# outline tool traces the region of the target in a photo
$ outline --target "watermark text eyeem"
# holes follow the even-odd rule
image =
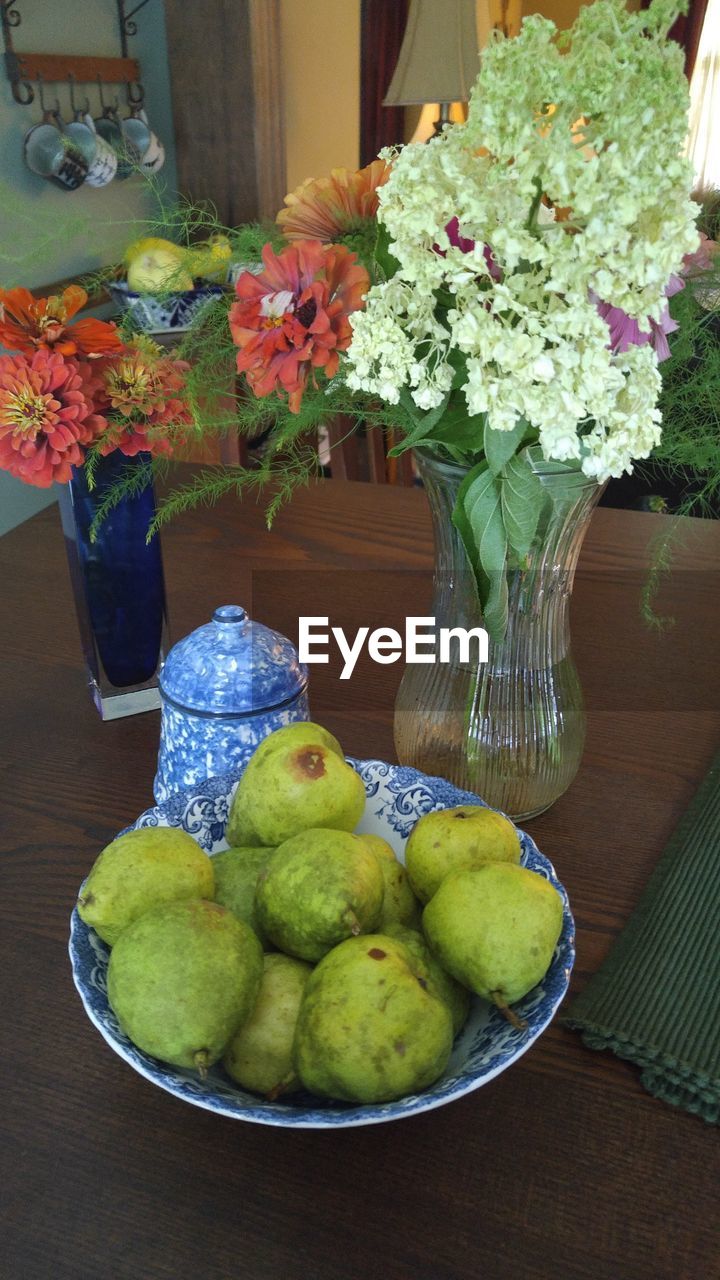
[[[298,650],[300,663],[329,663],[329,645],[333,639],[344,662],[340,678],[346,680],[350,678],[365,644],[372,660],[382,665],[394,663],[404,656],[405,662],[430,664],[454,661],[468,664],[471,660],[483,663],[488,661],[488,634],[484,628],[436,627],[435,618],[430,616],[406,617],[404,636],[394,628],[379,628],[371,632],[369,627],[360,627],[351,642],[341,627],[329,626],[328,616],[302,616],[298,618],[299,635]]]

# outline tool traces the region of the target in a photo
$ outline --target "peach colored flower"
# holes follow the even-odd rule
[[[95,359],[122,350],[122,342],[114,323],[88,318],[70,323],[75,314],[86,304],[88,296],[84,289],[72,284],[60,294],[37,300],[25,287],[0,291],[0,342],[11,350],[32,354],[36,349],[49,348],[64,356],[80,356],[86,359]]]
[[[342,246],[324,246],[317,240],[298,241],[276,255],[269,244],[263,250],[264,271],[257,275],[245,271],[235,284],[238,300],[230,309],[229,321],[234,342],[240,347],[237,358],[237,370],[245,375],[256,396],[265,397],[275,391],[287,393],[290,411],[297,414],[311,369],[322,369],[329,379],[337,373],[339,352],[348,348],[352,335],[348,315],[362,307],[364,294],[370,286],[367,271],[357,263],[356,255]]]
[[[169,454],[182,437],[178,430],[191,422],[191,415],[183,395],[189,363],[175,359],[151,340],[141,337],[128,344],[120,355],[108,360],[102,371],[103,388],[100,399],[109,420],[109,428],[99,446],[102,455],[117,449],[130,457],[141,451]]]
[[[54,481],[65,483],[71,478],[72,467],[84,462],[84,450],[106,427],[105,419],[94,412],[93,393],[96,387],[89,367],[45,349],[38,349],[30,356],[19,354],[0,357],[0,467],[30,484],[47,489]]]
[[[286,240],[317,239],[324,243],[331,242],[356,229],[364,222],[375,218],[378,207],[377,189],[388,179],[390,167],[385,161],[376,159],[369,165],[355,172],[344,169],[334,169],[329,177],[307,180],[285,198],[284,202],[287,207],[279,212],[276,219]]]

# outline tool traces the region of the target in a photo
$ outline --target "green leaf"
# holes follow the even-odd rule
[[[483,623],[490,639],[495,643],[501,643],[506,635],[508,619],[508,582],[506,570],[502,569],[494,573],[491,578],[488,594],[482,608]]]
[[[503,521],[509,544],[520,561],[525,559],[532,543],[546,499],[546,493],[541,482],[524,455],[516,454],[507,463],[503,470],[501,481],[501,501]]]
[[[390,238],[387,230],[383,223],[378,222],[377,236],[374,253],[375,262],[378,268],[381,279],[387,280],[392,278],[399,269],[400,264],[390,250]]]
[[[497,480],[487,469],[469,488],[465,496],[465,507],[476,544],[481,565],[487,575],[505,564],[507,541],[502,520],[500,490]]]
[[[457,507],[461,509],[458,517],[452,516],[461,534],[475,572],[484,623],[491,639],[498,643],[504,636],[507,624],[508,592],[506,571],[508,543],[502,517],[500,484],[488,469],[486,462],[482,462],[469,473],[459,491]]]
[[[398,456],[410,448],[415,447],[423,441],[430,438],[433,430],[444,414],[449,400],[449,392],[444,398],[440,405],[426,413],[421,414],[414,402],[407,388],[403,388],[400,394],[401,402],[416,424],[403,440],[389,450],[388,456],[393,457]]]
[[[484,450],[490,469],[494,475],[499,475],[508,461],[516,452],[528,428],[528,423],[521,417],[510,431],[500,431],[490,427],[486,420],[484,428]]]
[[[554,460],[544,460],[542,465],[543,475],[551,475],[555,478],[547,488],[553,503],[556,509],[563,509],[577,502],[588,485],[589,479],[579,468],[579,463],[566,463]]]

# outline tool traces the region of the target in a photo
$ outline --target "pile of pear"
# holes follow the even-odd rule
[[[205,1075],[218,1062],[237,1085],[273,1100],[303,1089],[320,1097],[362,1104],[392,1101],[428,1088],[445,1072],[455,1039],[467,1021],[472,993],[496,1004],[520,1029],[524,1026],[511,1007],[540,982],[550,964],[562,926],[562,899],[547,879],[521,866],[519,832],[508,819],[482,806],[467,805],[428,813],[417,821],[407,841],[404,866],[382,837],[355,833],[366,806],[365,785],[330,732],[310,721],[279,728],[259,745],[242,774],[232,801],[226,831],[227,850],[210,857],[188,833],[172,827],[142,827],[120,836],[101,852],[80,892],[78,914],[111,948],[107,977],[108,1001],[122,1029],[139,1049],[165,1062]]]

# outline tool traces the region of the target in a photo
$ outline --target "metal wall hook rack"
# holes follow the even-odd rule
[[[121,57],[93,57],[89,56],[22,53],[14,50],[13,33],[21,25],[20,0],[0,0],[0,19],[4,48],[4,61],[14,100],[21,105],[31,105],[36,98],[32,82],[65,83],[71,80],[78,84],[125,84],[128,104],[132,107],[139,107],[145,99],[138,60],[128,57],[128,38],[138,33],[134,17],[150,0],[142,0],[127,12],[125,6],[127,0],[116,0],[117,5],[121,52]]]

